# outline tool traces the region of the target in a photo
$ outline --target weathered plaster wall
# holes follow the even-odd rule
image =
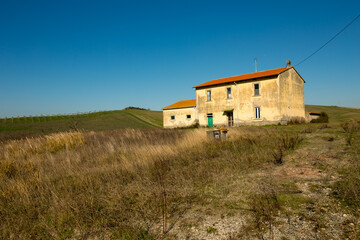
[[[225,110],[234,109],[233,115],[235,125],[246,125],[250,124],[255,125],[271,124],[280,122],[281,117],[278,102],[279,97],[278,90],[278,82],[276,77],[271,79],[233,83],[225,85],[209,87],[196,90],[197,108],[198,108],[199,122],[200,126],[207,126],[207,114],[212,113],[213,115],[213,121],[215,126],[227,125],[227,116],[223,114]],[[260,96],[254,96],[254,84],[258,82],[260,89]],[[261,119],[255,119],[255,107],[260,107],[260,111]],[[227,87],[231,87],[232,91],[232,98],[227,100]],[[207,90],[211,90],[212,97],[211,101],[207,101]]]
[[[304,91],[304,82],[297,72],[292,68],[291,68],[286,71],[280,74],[278,78],[280,89],[280,99],[279,103],[280,107],[280,112],[282,116],[282,120],[287,121],[293,118],[298,118],[305,119],[305,114]]]
[[[237,97],[236,92],[236,88],[234,84],[230,85],[226,85],[217,87],[212,87],[196,90],[197,107],[199,119],[200,126],[207,126],[208,122],[207,118],[207,114],[213,113],[213,123],[216,127],[216,125],[225,125],[227,122],[227,116],[223,115],[224,111],[235,108],[235,102]],[[227,88],[230,87],[232,92],[232,98],[227,99]],[[211,101],[207,101],[207,90],[211,90],[211,97],[212,95]]]
[[[194,107],[191,107],[187,108],[173,109],[163,110],[163,124],[164,128],[171,128],[188,127],[194,125],[196,121],[197,116],[196,115],[196,108]],[[191,115],[191,119],[187,119],[187,115]],[[175,116],[175,120],[171,120],[171,116]]]

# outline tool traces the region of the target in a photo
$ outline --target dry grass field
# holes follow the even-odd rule
[[[360,146],[359,123],[355,121],[341,124],[306,124],[282,126],[230,128],[228,141],[214,141],[206,139],[206,129],[174,130],[150,129],[129,129],[95,132],[72,131],[16,140],[3,141],[0,146],[0,239],[356,239],[360,238],[360,194]]]

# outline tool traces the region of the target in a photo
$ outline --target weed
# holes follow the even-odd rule
[[[296,146],[297,145],[304,140],[304,139],[297,134],[293,135],[290,135],[287,133],[284,134],[282,134],[278,139],[278,143],[277,145],[272,152],[272,154],[274,161],[273,161],[275,165],[280,165],[283,163],[283,159],[285,151],[290,150],[294,150]]]
[[[360,121],[351,120],[346,122],[345,122],[339,125],[342,127],[346,134],[346,142],[348,145],[352,145],[353,138],[355,134],[359,131],[360,127]]]
[[[273,226],[275,222],[275,218],[278,214],[281,207],[279,202],[277,193],[273,190],[263,190],[262,193],[255,194],[251,196],[249,206],[250,204],[250,210],[252,211],[253,219],[255,226],[258,232],[262,237],[261,233],[268,229],[271,237],[273,234]]]
[[[302,132],[305,133],[311,133],[315,130],[311,127],[305,127]]]
[[[206,233],[213,234],[217,231],[217,229],[211,226],[209,226],[206,231],[208,232]]]
[[[332,142],[333,142],[335,138],[333,137],[329,137],[328,136],[327,141]]]

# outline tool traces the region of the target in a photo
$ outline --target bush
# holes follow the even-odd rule
[[[288,122],[288,124],[300,124],[305,123],[305,119],[301,117],[292,117]]]
[[[275,223],[275,219],[281,209],[280,202],[279,204],[278,194],[272,189],[255,194],[250,197],[250,202],[249,206],[252,213],[254,227],[258,232],[258,236],[260,239],[264,239],[261,232],[262,232],[266,229],[270,230],[269,231],[269,235],[273,237],[273,227]]]
[[[341,124],[340,126],[342,127],[346,134],[346,141],[348,145],[351,145],[352,143],[353,138],[354,134],[355,134],[359,131],[360,127],[360,121],[350,120],[346,122]]]
[[[311,123],[327,123],[329,122],[329,118],[327,114],[328,113],[322,112],[321,112],[319,117],[317,119],[313,119],[312,118]]]

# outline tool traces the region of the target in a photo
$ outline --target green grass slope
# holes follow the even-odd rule
[[[27,136],[47,134],[49,133],[73,130],[96,131],[102,131],[125,128],[134,128],[141,129],[162,127],[162,111],[138,110],[117,110],[74,115],[45,116],[27,117],[0,119],[0,140],[3,139],[19,138]]]
[[[98,131],[102,131],[126,128],[135,128],[139,129],[154,128],[162,128],[162,111],[154,111],[146,110],[132,109],[130,110],[125,110],[107,111],[74,115],[42,116],[0,119],[0,140],[19,138],[30,136],[73,130]],[[322,111],[326,112],[329,116],[331,123],[338,123],[352,119],[360,119],[360,109],[343,107],[329,106],[306,105],[306,111],[322,112]]]
[[[325,112],[328,114],[329,118],[329,122],[334,123],[338,123],[346,121],[352,119],[360,119],[360,109],[358,108],[339,107],[335,106],[326,106],[310,105],[306,105],[305,108],[307,111],[320,112]]]

